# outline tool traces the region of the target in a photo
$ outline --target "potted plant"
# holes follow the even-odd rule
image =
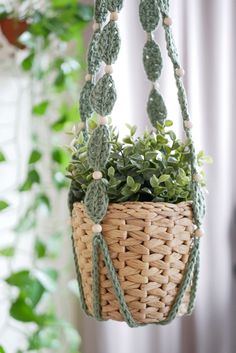
[[[163,0],[144,0],[140,2],[139,13],[142,26],[147,33],[147,40],[143,50],[143,62],[148,79],[153,83],[147,105],[147,112],[154,131],[145,131],[143,136],[135,137],[135,128],[131,126],[129,135],[121,142],[116,132],[111,126],[108,119],[116,100],[115,84],[112,75],[113,65],[117,58],[120,46],[120,39],[117,25],[118,13],[122,7],[122,0],[109,0],[102,2],[96,0],[94,32],[88,53],[88,73],[85,78],[86,82],[80,96],[80,109],[81,121],[72,144],[72,160],[68,168],[68,176],[72,179],[69,200],[72,215],[73,245],[82,306],[86,313],[100,320],[112,319],[120,321],[125,320],[131,328],[149,323],[167,324],[177,316],[192,312],[196,291],[199,268],[199,240],[203,233],[201,226],[205,210],[203,190],[204,183],[199,166],[205,157],[203,153],[196,155],[191,131],[192,125],[189,116],[186,96],[182,80],[184,72],[179,63],[172,33],[170,29],[172,22],[168,14],[170,2]],[[181,142],[170,128],[172,123],[167,117],[167,109],[156,83],[160,76],[163,64],[160,48],[153,38],[152,34],[161,19],[165,33],[167,49],[173,65],[186,140]],[[105,63],[104,73],[96,82],[97,74],[101,67],[101,60]],[[97,113],[97,122],[90,118],[93,112]],[[110,20],[106,24],[107,15],[110,11]]]
[[[136,127],[129,127],[129,134],[120,142],[118,133],[110,126],[110,141],[111,147],[110,156],[102,181],[107,190],[110,203],[107,214],[101,223],[104,238],[108,243],[108,248],[115,265],[119,268],[125,261],[127,266],[123,273],[121,267],[117,273],[122,277],[127,276],[125,291],[127,297],[132,296],[130,305],[134,318],[138,321],[146,323],[164,319],[174,299],[177,289],[181,282],[191,246],[191,239],[194,228],[192,221],[193,216],[191,202],[192,197],[191,193],[190,140],[182,142],[171,129],[172,121],[166,120],[164,124],[158,124],[157,132],[146,130],[143,136],[135,137]],[[93,223],[87,213],[83,201],[93,177],[93,171],[88,162],[88,144],[89,138],[98,127],[93,119],[89,122],[88,139],[84,139],[82,132],[76,132],[71,146],[72,160],[68,168],[68,176],[72,181],[69,200],[72,216],[75,250],[79,260],[86,306],[88,313],[93,314],[91,276],[92,260],[91,247],[93,234],[92,229]],[[116,320],[123,320],[116,302],[104,261],[101,256],[100,261],[101,281],[107,281],[102,290],[102,297],[105,303],[102,309],[104,319],[112,318]],[[149,313],[149,317],[140,314],[140,307],[146,307],[146,303],[138,304],[138,298],[141,292],[140,286],[145,286],[148,276],[147,263],[142,265],[141,260],[149,261],[151,277],[150,302],[154,301],[155,295],[159,300],[159,309]],[[204,162],[208,162],[209,158],[201,150],[197,157],[198,165],[202,166]],[[186,305],[189,301],[190,291],[186,291],[182,306],[182,313],[186,313]],[[166,271],[171,268],[171,281],[167,283]],[[201,186],[205,187],[204,175],[202,171]],[[142,278],[144,272],[147,276]],[[166,261],[171,261],[169,266]]]
[[[23,18],[19,18],[14,12],[15,11],[8,11],[4,5],[0,5],[0,24],[1,30],[4,35],[10,44],[20,49],[25,49],[25,45],[19,42],[19,37],[28,29],[29,25],[26,19]]]

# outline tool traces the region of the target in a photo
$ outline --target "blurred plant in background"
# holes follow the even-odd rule
[[[17,353],[33,351],[41,352],[43,348],[58,353],[66,340],[67,345],[64,351],[74,353],[78,352],[79,337],[72,325],[59,317],[54,300],[54,294],[60,277],[58,267],[56,263],[60,255],[60,245],[64,236],[68,237],[68,233],[61,229],[57,229],[57,223],[51,224],[51,235],[45,239],[43,228],[45,224],[50,223],[54,210],[53,203],[58,194],[65,192],[68,183],[64,176],[69,159],[65,149],[61,147],[62,135],[65,130],[69,131],[74,123],[80,120],[77,103],[78,91],[78,84],[84,65],[83,30],[92,17],[92,6],[82,4],[75,0],[53,0],[41,2],[14,1],[14,6],[4,4],[0,2],[0,24],[3,33],[11,44],[22,50],[23,58],[19,65],[31,77],[32,91],[32,148],[29,154],[27,175],[19,187],[18,192],[28,196],[28,203],[27,208],[23,210],[18,223],[14,228],[15,236],[15,242],[9,246],[0,249],[0,256],[5,257],[11,264],[17,251],[17,236],[28,233],[33,241],[32,266],[15,271],[10,265],[10,274],[4,280],[9,290],[9,320],[15,319],[20,324],[19,329],[26,338],[26,346],[17,348]],[[12,206],[7,199],[0,199],[0,212],[6,212]],[[7,158],[0,146],[0,163],[5,163]],[[0,352],[5,353],[4,347],[0,346]],[[46,165],[47,171],[46,177],[44,171]]]

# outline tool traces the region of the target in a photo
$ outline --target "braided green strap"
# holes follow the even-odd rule
[[[139,15],[142,26],[147,35],[147,40],[143,50],[143,62],[146,73],[148,78],[152,83],[153,86],[150,93],[147,104],[147,110],[149,118],[154,128],[156,128],[158,122],[163,124],[167,116],[167,110],[163,99],[157,88],[158,87],[156,83],[159,78],[161,74],[163,64],[162,59],[160,48],[153,38],[152,32],[155,31],[159,23],[160,17],[160,13],[158,4],[158,0],[141,0],[139,7]]]
[[[112,77],[112,65],[117,59],[120,48],[120,39],[119,30],[116,22],[118,18],[118,13],[121,9],[123,4],[123,0],[108,0],[104,2],[97,1],[95,7],[95,20],[97,14],[102,8],[102,13],[98,16],[100,21],[105,21],[105,13],[110,12],[110,21],[103,27],[96,43],[96,55],[94,59],[92,50],[91,53],[90,63],[94,63],[96,57],[105,63],[105,73],[97,82],[93,88],[89,92],[90,99],[86,109],[94,110],[98,115],[98,125],[90,138],[88,145],[88,161],[89,165],[93,170],[93,180],[88,187],[84,201],[87,213],[95,224],[92,230],[94,234],[93,243],[93,268],[92,272],[93,282],[93,306],[94,316],[99,320],[101,319],[100,310],[100,291],[99,278],[98,249],[99,245],[104,243],[101,233],[102,228],[99,224],[107,212],[109,201],[106,188],[106,184],[102,172],[106,166],[110,154],[109,131],[106,125],[107,121],[106,116],[110,114],[113,108],[117,98],[114,80]],[[114,277],[115,271],[107,249],[104,244],[102,248],[104,255],[104,259],[111,275],[114,285],[117,289],[117,293],[121,291],[118,279]],[[124,306],[124,312],[129,309]]]

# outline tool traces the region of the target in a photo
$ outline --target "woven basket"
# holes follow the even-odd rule
[[[158,322],[166,319],[177,294],[179,286],[182,280],[188,258],[191,245],[191,239],[194,229],[191,202],[184,202],[177,204],[155,202],[128,202],[119,204],[110,204],[106,215],[102,222],[103,235],[106,242],[123,291],[127,305],[134,319],[139,323],[149,323]],[[75,202],[72,215],[73,239],[82,281],[84,295],[89,315],[93,315],[92,266],[92,239],[93,235],[91,229],[93,223],[87,215],[83,204]],[[111,319],[120,321],[124,320],[110,280],[107,271],[102,255],[100,254],[99,264],[100,274],[100,290],[101,316],[103,320]],[[177,315],[187,314],[190,292],[187,288]]]

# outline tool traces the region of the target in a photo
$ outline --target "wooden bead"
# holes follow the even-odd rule
[[[171,26],[172,25],[172,21],[171,17],[168,17],[168,16],[164,18],[164,24],[167,26]]]
[[[100,24],[96,22],[94,22],[93,25],[93,31],[95,32],[100,29]]]
[[[196,173],[196,174],[193,175],[193,180],[197,182],[200,182],[202,180],[201,175]]]
[[[107,117],[102,116],[98,116],[98,124],[100,125],[104,125],[108,124],[108,120]]]
[[[113,21],[117,21],[119,16],[118,17],[118,12],[111,12],[110,16],[110,20]]]
[[[159,82],[155,82],[153,85],[153,89],[154,87],[157,91],[158,90],[160,89],[160,85]]]
[[[92,232],[95,233],[101,233],[102,231],[102,226],[99,224],[94,224],[92,227]]]
[[[198,228],[198,229],[195,230],[194,235],[197,237],[201,237],[205,235],[205,234],[203,230]]]
[[[184,122],[184,124],[185,128],[190,129],[193,127],[193,123],[191,121],[187,120]]]
[[[112,65],[106,65],[105,68],[105,73],[110,74],[114,73],[113,72],[113,68]]]
[[[102,176],[102,172],[98,171],[94,171],[92,177],[93,175],[93,179],[95,180],[99,180],[102,179],[103,175]]]
[[[180,67],[181,68],[176,68],[175,72],[178,77],[183,77],[185,73],[184,69]]]
[[[90,74],[86,74],[85,79],[85,81],[91,81],[92,79],[92,75]]]

